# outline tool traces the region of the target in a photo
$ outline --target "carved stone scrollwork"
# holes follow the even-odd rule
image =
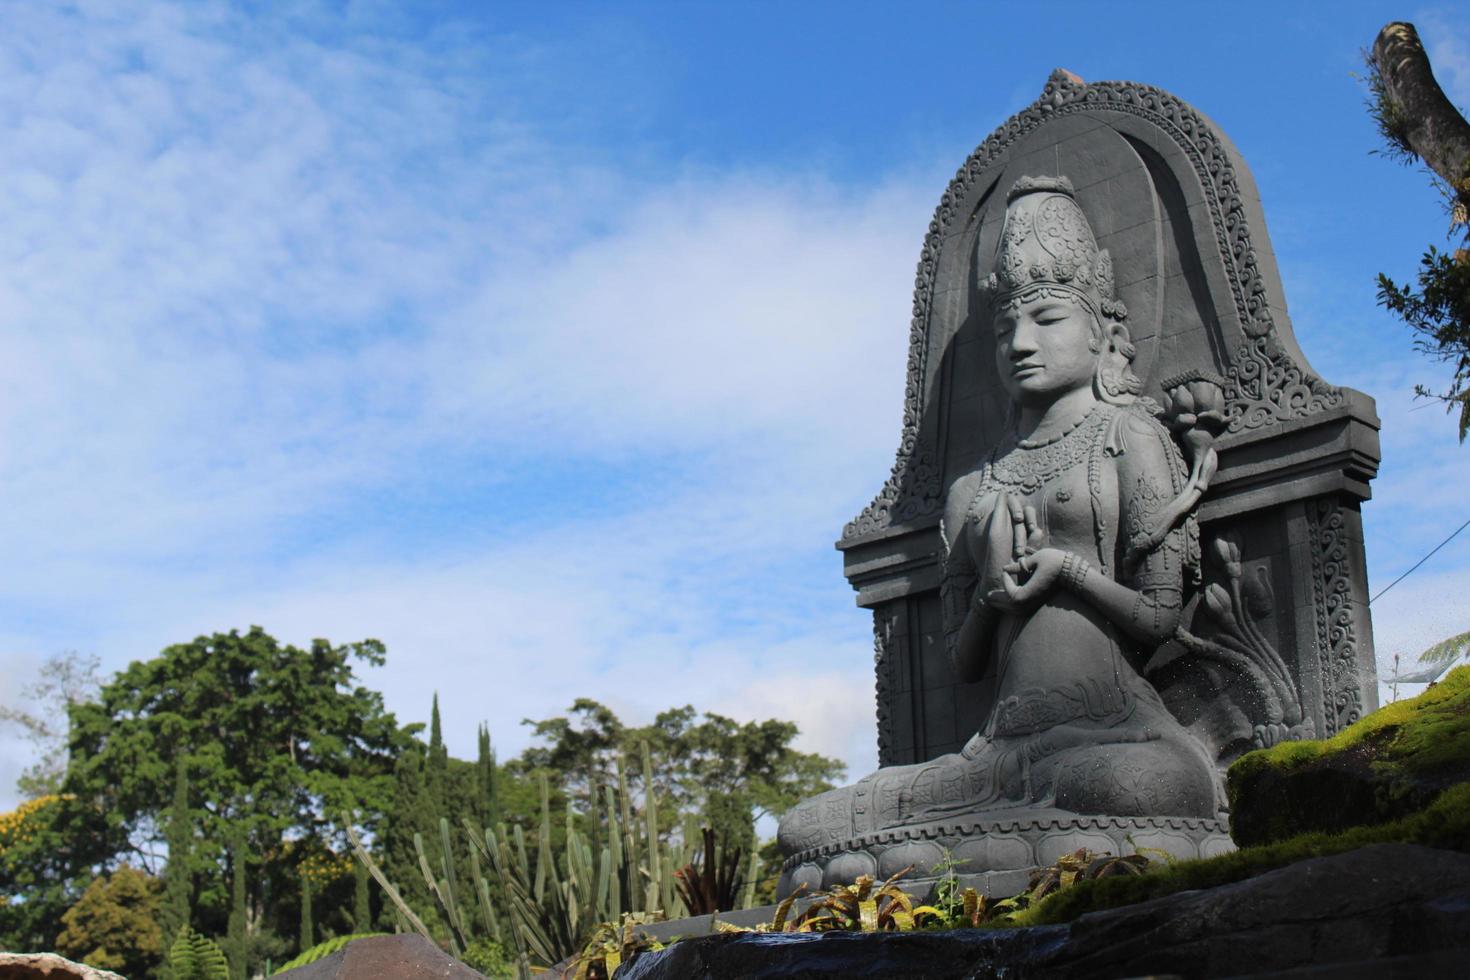
[[[1358,674],[1355,619],[1352,604],[1348,533],[1341,505],[1333,498],[1323,498],[1307,503],[1313,570],[1314,606],[1316,613],[1317,648],[1322,682],[1325,735],[1330,736],[1362,717],[1361,684]]]
[[[1274,338],[1260,335],[1239,348],[1227,371],[1226,390],[1230,431],[1252,430],[1267,425],[1312,414],[1342,404],[1344,397],[1340,389],[1327,384],[1297,365]]]
[[[1014,143],[1047,121],[1067,115],[1101,109],[1135,115],[1158,127],[1188,159],[1206,192],[1205,201],[1237,315],[1250,341],[1241,348],[1229,366],[1226,413],[1231,431],[1247,430],[1287,419],[1309,415],[1342,402],[1342,394],[1295,363],[1279,345],[1237,178],[1226,146],[1217,131],[1188,105],[1160,89],[1129,82],[1086,83],[1059,69],[1048,80],[1040,97],[992,133],[963,164],[940,200],[928,230],[917,268],[908,356],[902,436],[890,476],[874,501],[843,530],[844,541],[938,514],[944,496],[937,450],[921,427],[925,404],[930,322],[939,254],[946,236],[950,235],[973,186],[1004,158]]]
[[[876,681],[876,704],[879,766],[893,765],[896,760],[892,758],[896,732],[892,709],[892,699],[896,695],[898,684],[899,657],[893,635],[895,626],[894,618],[888,611],[879,609],[873,613],[874,636],[874,658]]]

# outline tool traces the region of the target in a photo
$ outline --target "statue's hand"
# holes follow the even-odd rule
[[[1043,548],[1033,553],[1023,555],[1003,568],[1002,588],[991,591],[987,597],[987,604],[1009,612],[1020,612],[1039,604],[1055,589],[1062,571],[1065,553],[1057,548]]]

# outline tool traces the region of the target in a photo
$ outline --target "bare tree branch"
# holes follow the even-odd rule
[[[1380,31],[1373,46],[1370,63],[1376,74],[1374,88],[1378,103],[1374,110],[1386,138],[1398,148],[1418,157],[1451,186],[1462,202],[1470,198],[1470,124],[1449,100],[1434,77],[1426,52],[1413,25],[1406,22],[1390,22]]]

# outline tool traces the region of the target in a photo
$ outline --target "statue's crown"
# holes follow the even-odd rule
[[[1125,313],[1114,297],[1114,271],[1108,250],[1099,248],[1089,222],[1077,202],[1072,182],[1065,176],[1028,176],[1019,178],[1008,192],[1005,221],[994,269],[981,284],[996,305],[1027,297],[1042,287],[1059,287],[1088,301],[1095,311],[1120,320]]]

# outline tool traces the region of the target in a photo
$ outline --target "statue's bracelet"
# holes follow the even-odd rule
[[[1068,551],[1063,557],[1061,575],[1063,582],[1074,592],[1080,591],[1087,573],[1091,570],[1090,564],[1084,559]]]
[[[978,613],[986,610],[986,594],[977,582],[977,586],[973,591],[969,605],[972,610]]]

